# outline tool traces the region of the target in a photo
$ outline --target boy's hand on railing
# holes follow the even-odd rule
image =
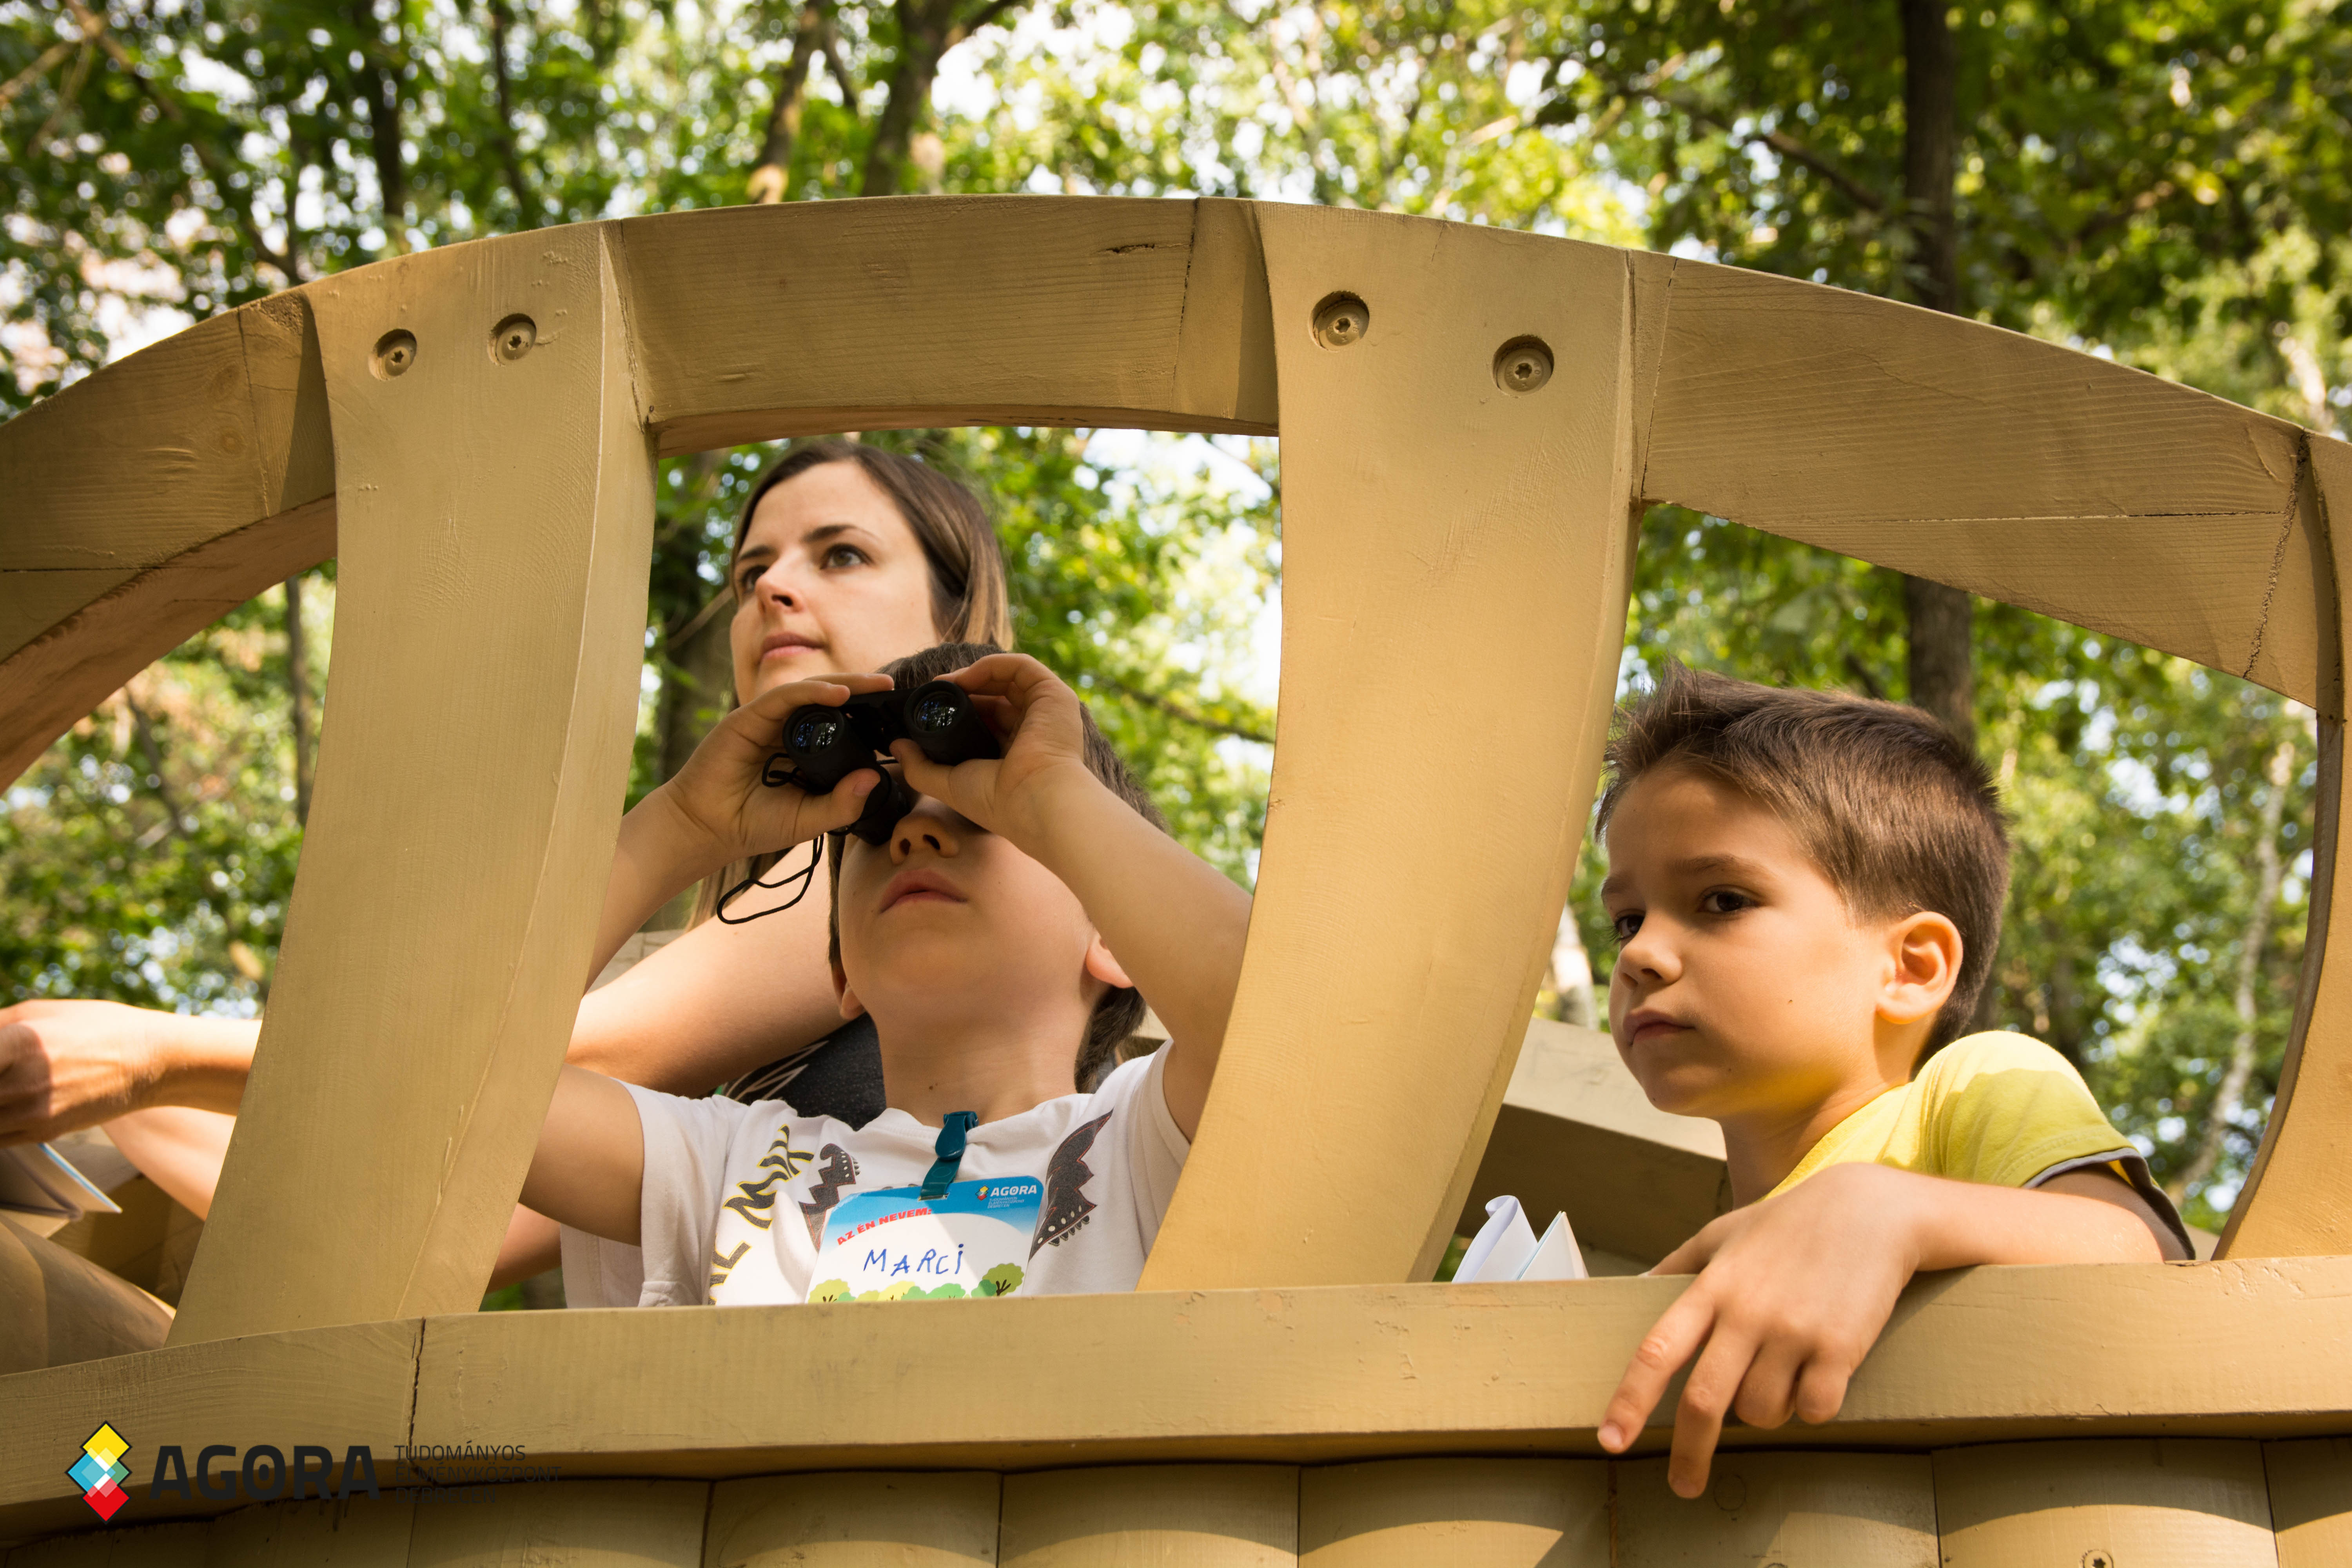
[[[853,693],[890,689],[889,677],[866,673],[792,682],[764,692],[724,716],[676,774],[640,805],[658,801],[676,826],[680,854],[696,860],[688,879],[748,856],[785,848],[856,821],[866,795],[879,783],[879,769],[862,768],[847,775],[825,796],[810,796],[792,785],[770,786],[761,782],[769,760],[780,751],[783,722],[793,710],[807,705],[838,706]]]
[[[966,689],[1003,745],[1003,758],[971,761],[950,767],[931,763],[912,741],[900,741],[891,747],[909,784],[979,826],[1032,852],[1043,835],[1053,789],[1073,784],[1082,788],[1103,788],[1086,766],[1080,701],[1073,690],[1037,659],[1016,654],[995,654],[943,678]]]
[[[1874,1164],[1839,1164],[1818,1173],[1787,1193],[1719,1216],[1649,1271],[1654,1275],[1699,1275],[1645,1336],[1604,1415],[1599,1440],[1608,1452],[1622,1453],[1643,1429],[1677,1370],[1696,1356],[1676,1413],[1668,1480],[1685,1499],[1701,1495],[1727,1415],[1755,1427],[1778,1427],[1794,1415],[1813,1425],[1836,1416],[1852,1376],[1881,1333],[1902,1290],[1920,1264],[1914,1199],[1926,1177]]]

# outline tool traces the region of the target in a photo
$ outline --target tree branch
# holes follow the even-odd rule
[[[221,195],[222,200],[259,257],[294,285],[305,281],[296,258],[269,246],[248,210],[233,199],[233,188],[215,152],[203,136],[189,134],[184,141]],[[81,0],[66,0],[79,25],[85,29],[85,41],[95,41],[159,111],[184,131],[189,129],[184,110],[139,69],[109,30],[104,19],[91,13]]]
[[[1617,96],[1645,99],[1730,136],[1745,145],[1763,147],[1815,173],[1860,209],[1876,215],[1885,212],[1884,198],[1841,170],[1824,155],[1779,129],[1738,132],[1730,119],[1701,105],[1687,97],[1666,90],[1653,80],[1645,82],[1618,81],[1612,85]],[[1555,113],[1549,104],[1535,117],[1538,124],[1559,124],[1572,117],[1566,110]],[[1566,96],[1554,99],[1554,104],[1566,104]]]
[[[1273,745],[1274,736],[1232,722],[1212,718],[1164,697],[1140,689],[1113,677],[1097,674],[1095,679],[1119,694],[1184,723],[1207,731],[1262,744]]]
[[[58,42],[42,53],[34,63],[5,84],[0,84],[0,110],[4,110],[25,88],[42,76],[80,45],[80,40]]]

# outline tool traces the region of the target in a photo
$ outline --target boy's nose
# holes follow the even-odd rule
[[[896,825],[890,847],[893,865],[902,865],[919,849],[926,849],[941,858],[953,858],[960,853],[961,840],[953,823],[944,810],[926,797]]]

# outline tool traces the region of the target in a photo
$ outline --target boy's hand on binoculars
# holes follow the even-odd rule
[[[844,777],[827,795],[812,796],[794,787],[771,788],[761,783],[770,758],[778,752],[783,720],[794,710],[810,704],[838,706],[855,693],[889,689],[893,683],[887,675],[863,674],[791,682],[764,692],[724,716],[676,775],[660,791],[688,833],[707,847],[700,858],[719,866],[751,855],[787,847],[856,821],[866,797],[880,781],[879,769],[861,768]]]
[[[1813,1425],[1836,1416],[1851,1378],[1882,1331],[1917,1264],[1909,1184],[1923,1179],[1874,1164],[1843,1164],[1824,1169],[1790,1191],[1719,1216],[1649,1271],[1653,1276],[1696,1273],[1698,1277],[1645,1335],[1603,1417],[1598,1438],[1606,1451],[1622,1453],[1645,1426],[1677,1370],[1696,1356],[1677,1409],[1668,1476],[1672,1489],[1686,1499],[1701,1495],[1724,1422],[1732,1414],[1752,1427],[1778,1427],[1793,1415]]]
[[[950,767],[930,762],[912,741],[896,742],[891,748],[911,786],[982,826],[1025,848],[1038,842],[1050,811],[1047,795],[1057,784],[1074,778],[1093,782],[1085,763],[1081,706],[1076,693],[1040,662],[1024,655],[996,653],[942,678],[963,688],[1003,745],[1002,758],[969,761]]]

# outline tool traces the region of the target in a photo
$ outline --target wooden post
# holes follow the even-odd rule
[[[1632,490],[1627,268],[1618,252],[1496,231],[1446,229],[1400,217],[1267,206],[1260,211],[1281,395],[1286,585],[1281,710],[1258,898],[1236,1008],[1189,1165],[1144,1272],[1143,1289],[1427,1279],[1450,1237],[1512,1069],[1592,801],[1625,615]]]
[[[623,795],[635,715],[652,511],[652,462],[632,388],[608,229],[583,226],[418,255],[310,285],[334,428],[341,565],[333,698],[280,965],[237,1131],[171,1340],[177,1342],[312,1325],[471,1310],[484,1288],[553,1083],[583,980]]]

